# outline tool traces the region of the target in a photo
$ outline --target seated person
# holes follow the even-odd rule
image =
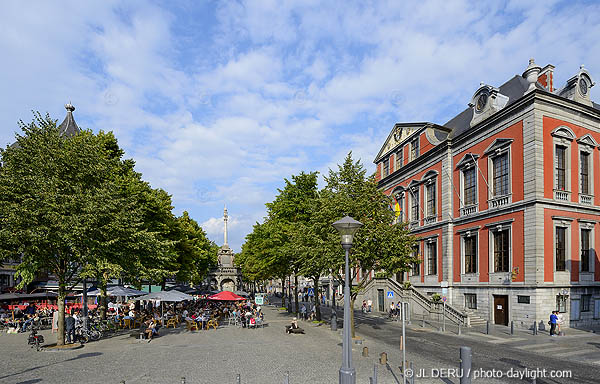
[[[291,324],[286,326],[286,333],[304,333],[303,329],[298,327],[297,317],[294,317],[291,323]]]
[[[144,331],[149,342],[151,341],[154,335],[158,335],[158,326],[155,320],[151,319],[147,321],[146,322],[147,327]]]

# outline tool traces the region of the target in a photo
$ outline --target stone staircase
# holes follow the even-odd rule
[[[477,315],[473,310],[465,310],[465,312],[468,316],[470,320],[470,325],[473,326],[479,326],[484,325],[486,324],[486,320]]]

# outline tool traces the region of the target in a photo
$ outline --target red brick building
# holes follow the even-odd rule
[[[408,223],[419,240],[416,250],[421,259],[420,265],[396,280],[409,280],[418,292],[425,294],[440,293],[447,297],[450,308],[500,324],[508,324],[513,320],[517,326],[531,326],[533,321],[545,323],[552,310],[560,310],[568,326],[582,326],[600,322],[600,257],[595,251],[600,245],[600,192],[600,152],[600,105],[591,102],[592,77],[582,66],[561,89],[555,89],[552,64],[541,68],[531,60],[523,75],[517,75],[499,87],[481,84],[465,110],[443,125],[428,123],[399,123],[395,125],[375,159],[379,187],[396,199],[401,207],[400,218]]]

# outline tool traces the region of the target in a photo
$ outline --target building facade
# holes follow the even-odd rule
[[[410,281],[414,288],[424,294],[441,293],[452,307],[498,324],[528,327],[535,321],[545,323],[553,309],[561,312],[567,326],[583,326],[600,323],[600,257],[596,251],[600,244],[600,105],[591,102],[590,91],[594,83],[590,74],[583,66],[561,89],[555,89],[552,64],[541,68],[531,60],[525,72],[512,78],[498,88],[481,83],[465,110],[443,125],[428,123],[399,123],[395,125],[375,159],[379,187],[397,201],[398,219],[406,222],[418,240],[414,251],[422,261],[412,271],[396,277],[400,281]]]

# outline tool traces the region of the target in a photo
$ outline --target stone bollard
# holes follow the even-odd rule
[[[368,357],[368,347],[364,346],[366,347],[363,347],[362,354],[363,357]]]
[[[331,325],[331,330],[333,331],[337,331],[337,315],[335,311],[333,309],[330,321]]]
[[[289,384],[289,371],[286,371],[286,373],[284,377],[284,381],[283,384]]]
[[[186,378],[185,377],[181,377],[181,384],[186,384]]]
[[[460,335],[461,335],[461,325],[459,322],[458,326],[458,330],[457,334]]]
[[[381,365],[383,365],[387,364],[387,354],[386,352],[382,352],[380,355],[380,357],[379,361]]]
[[[241,384],[241,375],[239,374],[237,374],[236,380],[236,384]]]
[[[510,331],[511,335],[514,335],[514,321],[511,321],[511,327]]]

